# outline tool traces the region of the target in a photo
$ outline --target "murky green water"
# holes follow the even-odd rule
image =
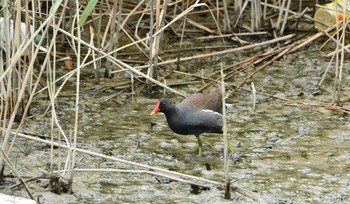
[[[283,58],[256,75],[252,79],[257,90],[257,99],[256,112],[251,112],[252,100],[249,92],[237,91],[229,98],[236,101],[233,106],[228,107],[228,132],[236,151],[230,155],[230,175],[234,185],[256,192],[269,203],[350,203],[350,156],[349,117],[341,113],[318,108],[290,106],[286,102],[263,95],[265,93],[302,102],[319,104],[331,101],[333,85],[334,69],[321,87],[317,86],[327,65],[317,52],[300,52]],[[194,157],[197,153],[197,142],[195,136],[182,136],[169,131],[164,115],[148,116],[157,98],[138,96],[136,104],[131,104],[126,91],[121,95],[106,101],[102,98],[112,93],[86,93],[81,96],[79,139],[79,147],[111,156],[223,182],[223,141],[220,135],[206,135],[202,137],[204,158]],[[56,195],[47,191],[45,178],[35,183],[30,183],[31,190],[45,203],[124,203],[223,203],[231,201],[223,199],[223,192],[215,188],[196,194],[192,193],[189,185],[176,182],[168,182],[163,178],[145,174],[133,174],[88,172],[76,174],[74,191],[73,195]],[[26,175],[37,176],[41,174],[38,168],[46,169],[50,162],[48,146],[20,139],[19,146],[25,150],[25,155],[18,150],[12,155],[16,160],[19,171]],[[44,102],[32,110],[33,116],[24,127],[25,131],[49,135],[50,117],[42,115],[48,103]],[[130,166],[84,155],[78,153],[77,168],[102,168],[133,169]],[[58,104],[57,109],[61,124],[66,127],[73,127],[74,111],[74,97],[65,96]],[[344,69],[344,77],[343,104],[347,106],[349,91],[349,70]],[[241,196],[235,195],[232,200],[243,203],[249,202]],[[23,190],[13,190],[12,194],[26,196]],[[181,91],[196,90],[192,87],[176,87]],[[102,84],[116,84],[116,78]],[[210,163],[212,171],[206,170],[205,163]],[[239,81],[240,77],[235,77],[234,82]],[[178,101],[182,99],[168,95]],[[151,122],[158,124],[151,128]],[[183,80],[195,80],[189,77]],[[88,83],[86,87],[94,86]]]

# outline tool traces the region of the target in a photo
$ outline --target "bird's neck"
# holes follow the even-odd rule
[[[174,106],[170,108],[165,112],[164,113],[168,121],[170,118],[174,118],[178,116],[179,112],[179,108],[175,105]]]
[[[166,112],[164,112],[165,115],[170,128],[174,131],[174,125],[175,123],[179,123],[181,120],[180,111],[178,107],[176,106],[174,106],[174,107],[170,109]]]

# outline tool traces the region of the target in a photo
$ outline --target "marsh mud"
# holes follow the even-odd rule
[[[254,83],[257,93],[256,110],[252,112],[252,97],[249,91],[237,90],[229,98],[234,103],[227,107],[228,133],[236,151],[230,155],[230,175],[233,185],[256,192],[269,203],[350,203],[350,132],[349,116],[340,112],[314,107],[294,105],[293,101],[315,104],[331,103],[334,86],[334,69],[330,70],[322,85],[318,85],[328,64],[328,59],[324,59],[321,53],[311,47],[308,51],[291,54],[267,67],[252,78],[244,88],[250,89],[250,82]],[[218,135],[203,135],[203,158],[197,158],[197,142],[195,136],[184,136],[175,134],[168,128],[164,115],[149,116],[150,112],[157,99],[163,96],[160,89],[152,96],[142,93],[137,94],[132,102],[129,88],[117,89],[112,86],[128,78],[103,79],[99,85],[95,85],[87,73],[82,80],[79,119],[78,147],[110,156],[223,182],[223,138]],[[234,201],[238,203],[249,202],[244,197],[234,196],[229,200],[223,199],[223,191],[214,188],[198,193],[193,192],[190,185],[147,174],[95,172],[78,172],[74,174],[73,194],[56,194],[49,191],[47,179],[37,179],[27,183],[31,191],[42,203],[230,203]],[[17,138],[16,146],[11,153],[11,157],[20,173],[27,178],[42,176],[40,169],[50,170],[50,145],[21,138]],[[51,116],[46,112],[50,102],[43,96],[32,105],[31,114],[21,131],[50,136]],[[57,115],[68,137],[73,135],[75,99],[73,82],[67,84],[68,88],[59,95],[56,106]],[[83,169],[138,169],[128,165],[77,153],[76,168]],[[217,71],[220,62],[230,63],[241,58],[238,54],[211,61],[209,66],[206,61],[195,65],[199,69],[190,71],[197,74],[200,69],[210,66]],[[349,107],[349,87],[350,75],[347,61],[343,73],[344,78],[341,102],[344,107]],[[2,192],[23,197],[29,197],[23,188],[9,188],[18,180],[7,178],[7,184],[0,187]],[[67,150],[55,149],[54,166],[63,168]],[[173,87],[181,92],[191,95],[201,84]],[[198,81],[198,79],[188,76],[181,76],[181,81]],[[166,92],[166,96],[180,102],[181,97]],[[239,75],[227,82],[233,84],[241,79]],[[180,77],[175,75],[168,80],[179,81]],[[205,163],[210,163],[211,171],[206,169]],[[281,100],[275,97],[290,99],[291,101]],[[6,167],[6,173],[10,174],[10,169]],[[60,134],[55,130],[56,138]]]

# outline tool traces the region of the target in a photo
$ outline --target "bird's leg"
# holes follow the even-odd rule
[[[234,150],[231,142],[229,138],[227,136],[228,147],[231,152],[232,154]],[[224,136],[223,133],[222,136]]]
[[[199,147],[199,151],[198,156],[202,156],[202,142],[199,135],[195,135],[197,138]]]
[[[228,144],[228,147],[232,154],[234,150],[231,142],[229,138],[227,138],[228,142],[227,140]]]

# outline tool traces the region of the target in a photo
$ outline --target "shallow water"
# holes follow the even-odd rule
[[[288,105],[286,101],[270,98],[263,93],[302,102],[319,104],[331,102],[334,72],[332,69],[322,86],[317,86],[327,65],[317,52],[300,52],[284,57],[252,78],[257,90],[256,112],[251,111],[252,100],[249,92],[237,91],[230,98],[236,102],[227,108],[228,131],[235,149],[234,153],[230,155],[230,176],[234,185],[256,192],[269,203],[350,203],[350,156],[349,117],[341,113],[323,109]],[[183,136],[175,134],[168,128],[164,115],[148,116],[159,95],[151,98],[138,96],[136,103],[131,104],[127,89],[124,93],[108,100],[103,96],[109,96],[113,91],[100,93],[86,92],[81,96],[80,111],[79,141],[78,147],[115,157],[222,182],[223,178],[223,139],[218,135],[203,135],[203,158],[197,158],[197,142],[195,136]],[[40,196],[41,203],[113,203],[117,202],[130,203],[225,203],[230,201],[223,199],[223,192],[215,188],[196,194],[192,193],[189,185],[146,174],[101,173],[95,172],[81,172],[75,174],[74,193],[58,195],[48,192],[46,178],[29,184],[35,196]],[[50,163],[49,146],[18,138],[18,145],[24,152],[16,149],[12,155],[20,172],[27,176],[41,176],[38,168],[47,169]],[[24,126],[23,131],[49,135],[50,129],[50,116],[42,116],[48,104],[44,99],[32,109],[33,116]],[[67,130],[66,135],[72,134],[74,117],[74,97],[68,95],[61,97],[57,106],[57,111],[61,125]],[[136,169],[130,166],[78,153],[76,168],[99,168]],[[6,188],[5,193],[28,197],[22,188],[11,191]],[[342,97],[344,106],[348,106],[349,88],[344,88]],[[250,202],[244,198],[235,194],[231,200],[241,203]],[[344,87],[348,87],[349,70],[344,70]],[[108,86],[121,79],[104,80],[101,85]],[[182,87],[177,90],[190,93],[196,88],[192,87]],[[65,151],[61,152],[61,162],[63,166]],[[178,101],[182,99],[173,95],[166,95]],[[205,163],[210,163],[211,171],[206,170]],[[84,88],[93,86],[88,79]],[[239,81],[239,75],[234,81]],[[190,77],[184,80],[194,80]],[[228,56],[224,60],[232,59]],[[152,127],[151,122],[157,124]]]

